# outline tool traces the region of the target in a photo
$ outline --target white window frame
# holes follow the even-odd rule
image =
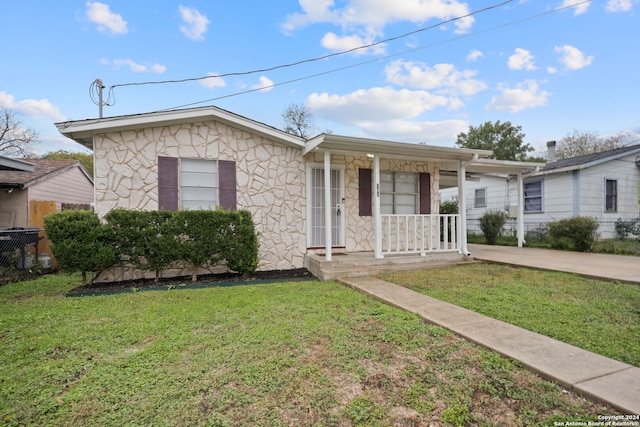
[[[488,188],[484,187],[482,188],[478,188],[474,189],[474,208],[486,208],[487,206],[487,189]],[[482,199],[483,203],[482,204],[478,203],[479,201],[478,192],[481,191],[484,193]]]
[[[523,184],[523,209],[524,213],[540,213],[544,212],[544,180],[540,179],[536,180],[525,181]],[[527,200],[526,193],[526,188],[527,184],[534,184],[539,182],[540,188],[540,196],[530,197],[531,199],[540,197],[540,210],[528,210],[526,200]]]
[[[409,214],[419,214],[420,204],[420,178],[418,172],[388,171],[380,171],[381,181],[380,193],[381,199],[385,196],[391,196],[392,200],[392,205],[381,203],[381,213],[386,215],[391,214],[398,214],[398,199],[403,196],[414,196],[413,212]],[[415,178],[415,192],[398,191],[399,183],[396,177],[401,174],[409,174]],[[392,187],[391,191],[385,191],[383,188],[383,175],[392,176],[391,183]],[[392,212],[389,212],[389,207],[391,207]],[[401,213],[405,215],[410,213]]]
[[[179,205],[181,209],[188,209],[192,210],[205,209],[216,209],[220,203],[219,182],[219,168],[218,161],[213,159],[183,158],[179,158]],[[184,170],[184,166],[189,164],[193,165],[197,164],[209,166],[214,165],[215,172],[208,172],[201,170]],[[213,177],[213,181],[212,185],[204,185],[192,182],[197,179],[198,175],[205,178],[208,175]],[[211,192],[214,196],[208,199],[202,196],[208,192]],[[193,198],[185,200],[185,193],[191,193]]]
[[[618,213],[618,179],[608,178],[605,177],[604,182],[604,213]],[[615,193],[612,195],[608,194],[608,185],[609,181],[615,183]],[[613,195],[614,199],[613,198],[614,204],[613,209],[608,209],[608,198]]]

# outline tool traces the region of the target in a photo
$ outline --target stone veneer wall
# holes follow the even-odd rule
[[[149,210],[158,210],[158,156],[230,160],[236,160],[237,209],[250,210],[260,236],[260,259],[259,270],[302,268],[306,247],[305,165],[298,148],[290,147],[216,121],[200,122],[102,134],[94,136],[95,165],[96,210],[101,217],[114,208]],[[121,280],[124,273],[114,272],[104,274],[112,280]]]
[[[331,155],[331,166],[345,166],[345,208],[346,212],[345,223],[345,248],[347,252],[374,251],[374,217],[359,217],[359,197],[358,193],[359,183],[359,168],[373,169],[373,160],[365,156],[339,155]],[[380,171],[422,172],[431,174],[431,212],[435,214],[439,212],[439,173],[438,164],[429,162],[420,162],[405,160],[397,160],[380,158]],[[323,164],[323,153],[314,153],[307,156],[309,162]]]

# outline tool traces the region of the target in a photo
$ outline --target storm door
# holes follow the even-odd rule
[[[313,166],[308,169],[307,182],[308,200],[310,201],[308,235],[308,246],[314,248],[324,247],[326,242],[325,237],[325,199],[324,168]],[[330,208],[331,214],[331,239],[332,247],[344,247],[344,242],[345,207],[344,204],[344,174],[342,169],[336,168],[330,168]]]

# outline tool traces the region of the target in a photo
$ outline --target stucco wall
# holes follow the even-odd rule
[[[260,270],[302,268],[306,250],[305,199],[305,167],[298,148],[290,147],[216,121],[208,121],[96,135],[94,139],[95,155],[95,166],[96,210],[101,217],[114,208],[149,210],[158,210],[158,175],[157,156],[227,160],[235,160],[236,167],[237,208],[250,211],[260,234]]]

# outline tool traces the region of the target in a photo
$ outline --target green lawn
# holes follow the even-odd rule
[[[416,291],[472,310],[477,312],[557,339],[596,353],[640,367],[640,286],[587,279],[576,275],[487,264],[475,264],[468,266],[418,272],[385,275],[385,279],[408,287]]]
[[[66,299],[63,295],[78,284],[79,276],[51,275],[33,281],[0,286],[0,424],[11,426],[110,426],[133,425],[176,426],[347,426],[429,425],[440,420],[449,425],[553,425],[553,421],[597,421],[597,415],[617,412],[573,395],[523,369],[515,363],[457,337],[443,329],[423,322],[419,317],[378,302],[336,283],[305,282],[198,289],[182,289]]]

